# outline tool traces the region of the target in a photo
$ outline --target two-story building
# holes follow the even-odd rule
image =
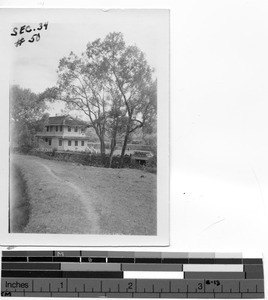
[[[49,149],[76,151],[85,151],[89,140],[85,133],[86,128],[90,126],[87,123],[79,119],[67,115],[63,116],[49,117],[47,122],[45,125],[45,131],[37,133],[36,137],[39,143],[40,147],[44,148]]]

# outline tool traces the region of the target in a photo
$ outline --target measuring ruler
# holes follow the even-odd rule
[[[96,297],[119,298],[264,298],[264,286],[263,263],[262,258],[244,258],[238,254],[197,253],[143,252],[95,251],[2,251],[1,296],[6,297]]]

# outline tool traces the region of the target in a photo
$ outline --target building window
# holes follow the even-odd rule
[[[62,146],[62,140],[59,140],[59,146]]]
[[[49,126],[46,126],[47,132],[49,131]]]
[[[72,127],[68,126],[68,132],[71,132],[71,128]]]
[[[71,141],[69,139],[68,144],[68,146],[71,146]]]
[[[48,140],[49,139],[45,138],[45,142],[48,142]]]
[[[63,129],[62,125],[61,127],[60,125],[60,131],[64,130]]]
[[[58,126],[56,126],[56,131],[58,131]]]
[[[50,140],[49,138],[48,143],[51,147],[51,139]]]
[[[84,141],[81,141],[81,146],[84,146]]]
[[[78,141],[75,141],[75,146],[78,146]]]
[[[81,133],[85,133],[85,128],[81,128]]]
[[[75,130],[73,131],[78,132],[78,127],[75,127]]]

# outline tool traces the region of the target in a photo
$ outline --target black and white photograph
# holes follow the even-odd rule
[[[56,242],[59,236],[68,239],[64,245],[72,245],[70,235],[82,245],[163,245],[168,244],[169,166],[169,134],[168,130],[169,114],[169,10],[142,10],[60,9],[36,10],[17,9],[0,11],[9,30],[8,43],[8,87],[9,135],[9,188],[6,210],[1,211],[9,237],[22,237],[15,240],[22,241],[24,236],[38,236],[41,244]],[[8,19],[15,10],[17,18]]]

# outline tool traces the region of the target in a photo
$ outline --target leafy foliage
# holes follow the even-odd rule
[[[48,114],[45,114],[46,106],[45,102],[38,95],[34,93],[29,89],[24,89],[18,86],[19,85],[15,85],[10,87],[10,119],[11,141],[11,146],[20,148],[20,150],[27,151],[35,146],[35,141],[34,137],[35,133],[42,130],[44,123],[48,117]]]
[[[111,160],[118,139],[123,140],[123,144],[121,156],[123,162],[125,150],[131,134],[140,128],[144,128],[147,134],[152,133],[156,128],[156,111],[157,83],[152,78],[153,69],[148,64],[144,53],[137,46],[127,46],[121,33],[114,32],[107,35],[103,40],[99,39],[87,44],[86,51],[79,56],[71,52],[69,56],[61,59],[58,68],[58,87],[44,92],[43,96],[64,101],[70,109],[82,111],[88,118],[99,139],[101,147],[101,153],[105,156],[105,139],[110,139],[111,148],[110,155]]]

